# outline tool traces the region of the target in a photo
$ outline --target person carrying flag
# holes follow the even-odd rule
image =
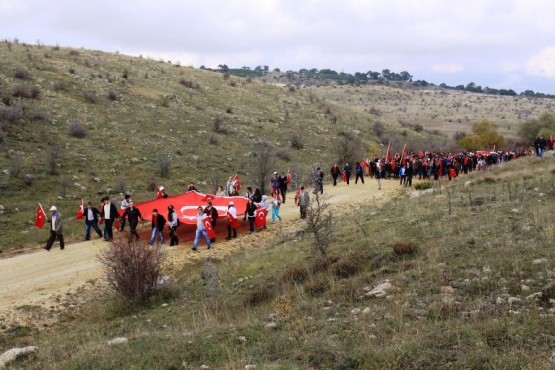
[[[237,220],[237,212],[233,201],[230,201],[228,206],[227,215],[228,219],[228,223],[227,227],[228,235],[225,240],[231,240],[232,238],[232,233],[234,238],[238,237],[237,236],[237,227],[239,226],[239,222]]]
[[[208,199],[207,204],[207,205],[204,209],[203,213],[209,217],[210,217],[210,222],[213,230],[215,228],[217,221],[218,217],[218,213],[216,209],[212,206],[212,202]],[[211,240],[212,244],[216,240],[215,235]]]
[[[163,230],[166,223],[166,219],[159,213],[157,209],[153,209],[152,212],[152,219],[151,223],[152,231],[151,237],[149,243],[151,245],[153,245],[155,241],[157,235],[159,235],[160,243],[164,245],[164,241]]]
[[[50,231],[50,236],[45,247],[43,249],[50,251],[56,238],[58,238],[60,245],[60,250],[64,250],[65,248],[63,234],[63,218],[62,214],[58,212],[56,206],[52,206],[50,209],[51,213],[51,218],[47,221],[51,224]]]
[[[194,244],[192,248],[193,252],[198,250],[198,246],[200,239],[201,236],[204,236],[206,240],[208,249],[211,249],[211,243],[210,239],[207,234],[206,228],[203,219],[206,217],[202,206],[199,206],[197,209],[196,223],[197,227],[194,242]]]
[[[177,246],[179,241],[177,235],[177,229],[180,224],[178,216],[174,209],[174,205],[170,205],[169,207],[168,205],[168,218],[170,238],[170,246]]]
[[[254,224],[256,217],[256,213],[257,207],[254,203],[252,198],[249,198],[246,206],[245,213],[243,220],[244,220],[248,219],[249,225],[249,232],[252,233],[254,232]]]
[[[333,186],[336,186],[337,184],[337,180],[341,174],[341,171],[336,163],[332,166],[330,172],[333,179]]]
[[[90,234],[91,226],[95,230],[98,235],[101,239],[103,235],[98,225],[98,220],[100,213],[97,208],[93,207],[91,202],[88,202],[87,207],[84,212],[85,224],[85,236],[84,240],[90,240]]]
[[[134,201],[129,201],[129,207],[126,209],[121,218],[121,222],[125,221],[126,218],[129,219],[129,224],[130,228],[131,236],[136,238],[136,240],[139,240],[139,235],[136,230],[137,226],[138,226],[139,220],[144,221],[144,219],[139,209],[134,206]]]
[[[347,161],[343,169],[343,181],[345,181],[349,186],[350,179],[352,172],[352,168],[351,166]]]

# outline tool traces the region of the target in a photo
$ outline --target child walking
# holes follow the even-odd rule
[[[282,219],[279,213],[280,208],[281,204],[279,197],[276,196],[272,202],[272,224],[273,222],[274,224],[276,216],[278,218],[281,223]]]

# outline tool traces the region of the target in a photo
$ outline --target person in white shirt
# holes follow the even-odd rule
[[[121,203],[120,209],[125,211],[128,207],[129,208],[131,200],[130,195],[126,194],[124,198]],[[125,228],[126,222],[125,218],[121,220],[120,229],[120,230],[118,231],[123,232]]]
[[[91,226],[96,231],[99,237],[103,236],[101,231],[98,225],[98,220],[100,213],[97,208],[93,207],[91,202],[88,202],[87,208],[85,209],[84,214],[86,228],[85,229],[85,240],[90,240],[90,236]]]
[[[51,218],[47,221],[51,224],[50,231],[50,236],[45,247],[43,249],[50,251],[56,238],[58,238],[60,245],[60,249],[63,250],[65,249],[63,234],[63,218],[62,214],[58,212],[56,206],[52,206],[50,209],[51,213]]]
[[[196,233],[194,241],[194,244],[192,248],[193,251],[197,251],[198,246],[199,242],[201,236],[204,236],[206,240],[208,247],[206,248],[211,249],[211,242],[207,234],[206,228],[204,224],[203,219],[208,216],[205,215],[202,206],[197,207],[196,225],[197,225]]]
[[[227,224],[228,235],[226,239],[229,240],[232,238],[232,233],[234,238],[238,237],[237,236],[237,231],[236,227],[234,227],[237,222],[237,212],[233,201],[230,201],[229,204],[227,212],[228,216],[228,226]]]

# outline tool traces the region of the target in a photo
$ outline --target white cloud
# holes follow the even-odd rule
[[[542,49],[539,53],[533,56],[526,62],[525,69],[526,74],[532,76],[545,77],[543,78],[555,79],[555,47],[547,47]]]
[[[432,65],[432,71],[438,73],[443,73],[450,74],[460,72],[464,70],[464,66],[462,64],[454,63],[445,63],[441,64],[438,64]]]

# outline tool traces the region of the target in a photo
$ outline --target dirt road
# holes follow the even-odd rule
[[[102,275],[102,268],[97,259],[97,253],[108,244],[100,239],[67,245],[64,251],[59,250],[56,243],[51,252],[43,250],[0,260],[0,324],[5,326],[24,325],[38,316],[42,316],[46,313],[54,314],[70,305],[65,298],[78,295],[81,290],[94,287],[94,283]],[[248,235],[246,224],[239,232],[239,238],[229,242],[224,240],[225,231],[223,221],[216,229],[219,238],[211,251],[206,250],[204,241],[201,241],[200,252],[191,252],[193,228],[181,228],[180,243],[177,248],[163,246],[171,265],[192,263],[203,260],[210,254],[213,258],[222,258],[233,253],[262,245],[264,239],[270,238],[277,232],[278,226],[271,224],[271,215],[268,215],[268,230]],[[378,190],[376,180],[366,178],[366,183],[348,186],[342,183],[335,187],[326,184],[324,191],[337,212],[342,212],[355,203],[371,204],[372,202],[381,203],[401,189],[396,181],[382,181],[382,189]],[[299,218],[298,208],[293,204],[293,193],[288,193],[290,199],[282,206],[281,213],[284,221],[280,226],[284,228],[292,227]],[[141,225],[143,237],[146,239],[150,224]]]

